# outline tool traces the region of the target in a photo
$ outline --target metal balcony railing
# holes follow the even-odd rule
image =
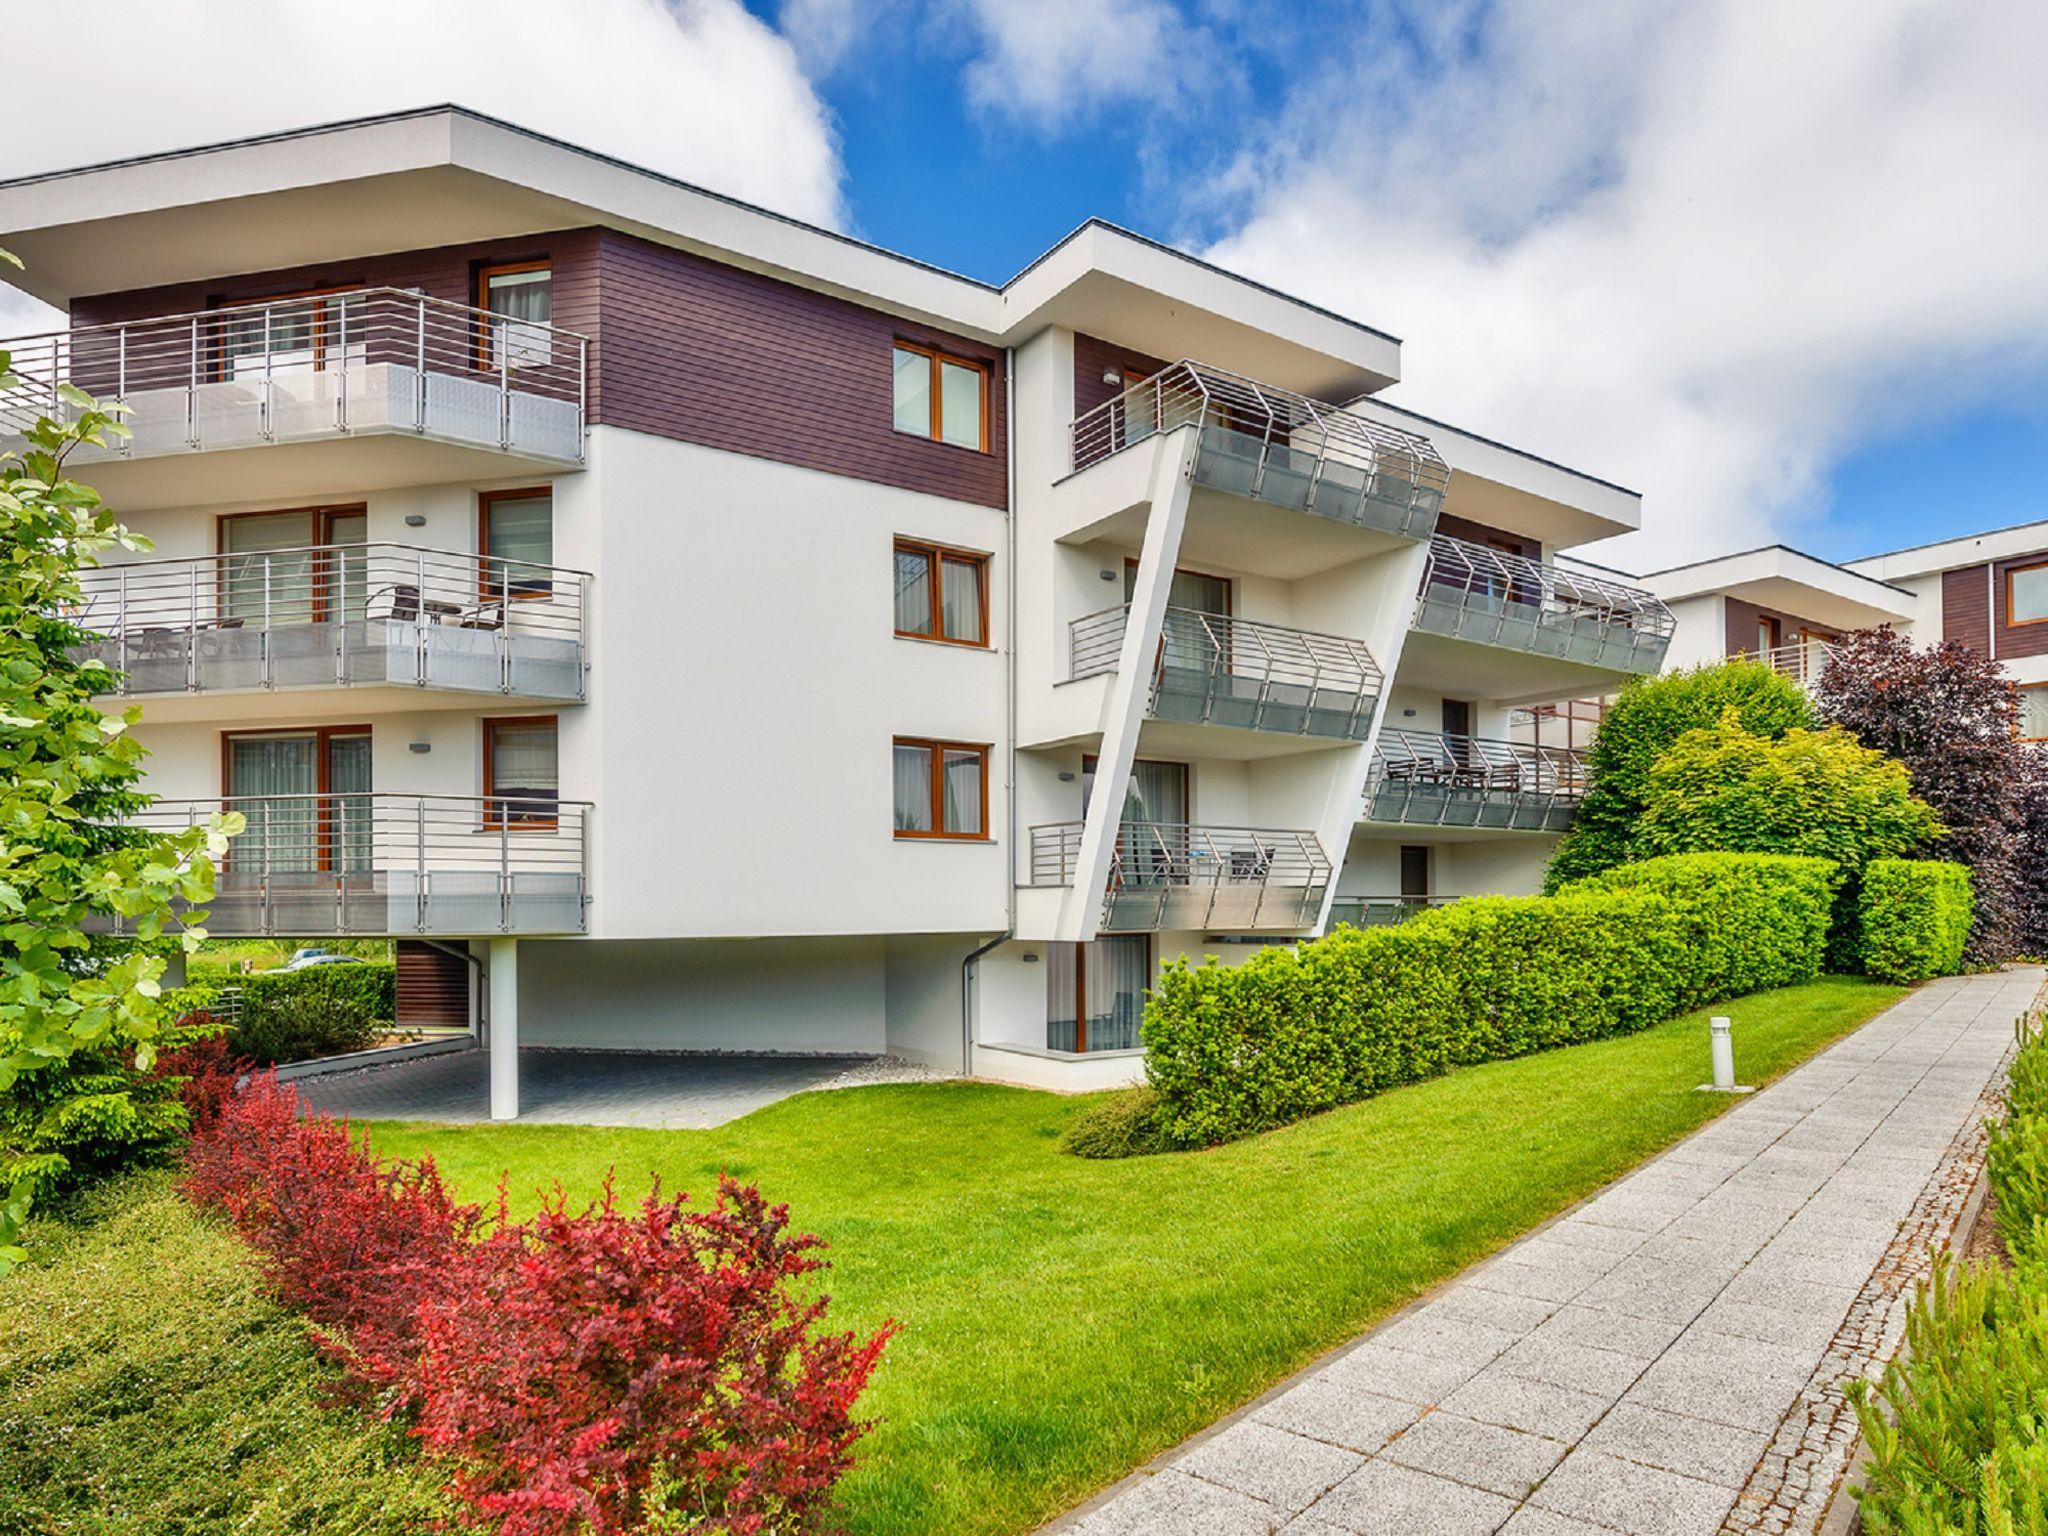
[[[1331,863],[1313,832],[1132,821],[1118,827],[1105,894],[1102,930],[1112,932],[1208,929],[1230,931],[1305,929],[1316,921],[1332,875]],[[1041,825],[1031,829],[1030,868],[1034,885],[1072,885],[1082,837],[1083,822]]]
[[[85,603],[67,618],[94,637],[80,649],[122,675],[111,692],[136,695],[263,688],[391,684],[569,700],[583,697],[588,575],[580,571],[468,553],[377,542],[119,563],[84,571]]]
[[[1126,447],[1182,426],[1194,425],[1201,434],[1193,478],[1215,489],[1418,540],[1429,536],[1449,485],[1450,470],[1427,437],[1390,428],[1349,411],[1185,358],[1075,419],[1070,430],[1070,468],[1077,472]]]
[[[216,898],[206,906],[206,931],[217,936],[471,935],[581,932],[586,925],[588,803],[540,795],[485,797],[344,792],[156,801],[123,824],[164,833],[207,824],[215,813],[240,811],[248,828],[232,841],[218,870]],[[125,919],[99,925],[125,932]]]
[[[1584,754],[1573,750],[1457,735],[1383,729],[1376,743],[1366,791],[1366,818],[1382,822],[1560,832],[1567,827],[1588,782]]]
[[[77,412],[57,391],[65,383],[128,406],[133,439],[77,452],[77,460],[147,456],[378,432],[402,432],[577,464],[584,458],[588,339],[545,323],[521,320],[395,288],[366,288],[39,334],[4,341],[21,386],[0,398],[0,432],[19,434],[42,413],[64,420]]]
[[[1359,741],[1367,735],[1384,680],[1380,669],[1361,641],[1186,609],[1167,608],[1153,671],[1149,711],[1154,718]],[[1070,678],[1075,680],[1116,670],[1128,618],[1128,605],[1121,605],[1072,621],[1070,628]]]
[[[1380,927],[1398,924],[1432,909],[1449,904],[1459,898],[1430,896],[1338,896],[1332,900],[1328,926],[1332,928],[1342,924],[1358,927]]]
[[[1553,565],[1440,534],[1432,536],[1414,619],[1418,630],[1630,673],[1654,673],[1660,669],[1675,625],[1670,609],[1653,594],[1573,567]]]
[[[1750,659],[1757,660],[1797,682],[1809,692],[1814,691],[1828,662],[1835,655],[1836,647],[1833,643],[1815,638],[1762,651],[1742,653]]]

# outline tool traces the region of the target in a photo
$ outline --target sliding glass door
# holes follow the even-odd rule
[[[248,821],[246,832],[232,843],[228,859],[236,874],[248,877],[270,874],[327,872],[358,873],[371,868],[371,739],[367,726],[230,734],[224,748],[224,787],[229,809],[240,811]]]
[[[222,555],[219,600],[222,619],[235,627],[268,624],[272,626],[362,620],[366,601],[365,543],[368,519],[359,506],[229,515],[219,519],[219,547]]]
[[[1102,938],[1088,943],[1053,943],[1048,946],[1047,1049],[1077,1052],[1134,1049],[1140,1045],[1140,1023],[1151,972],[1150,938],[1139,935]]]

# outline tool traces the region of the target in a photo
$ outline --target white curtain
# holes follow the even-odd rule
[[[546,594],[552,589],[548,567],[552,562],[552,494],[544,493],[536,496],[515,498],[492,498],[487,511],[488,547],[485,553],[497,561],[513,562],[507,566],[492,568],[487,596]]]
[[[492,366],[519,368],[545,366],[551,362],[551,336],[546,327],[551,318],[551,271],[540,269],[535,271],[493,274],[487,279],[486,305],[494,317]]]
[[[945,832],[976,836],[981,833],[984,759],[980,752],[944,751]]]
[[[1088,1022],[1086,1046],[1090,1051],[1137,1048],[1144,995],[1148,982],[1149,940],[1142,935],[1099,939],[1089,944],[1083,957],[1084,1004]]]
[[[1074,1051],[1078,1049],[1077,1018],[1077,969],[1080,946],[1070,942],[1054,942],[1047,945],[1047,1029],[1046,1048],[1051,1050]]]
[[[931,359],[927,355],[899,348],[894,351],[894,423],[896,430],[928,437],[931,431]]]
[[[552,822],[557,814],[558,782],[557,728],[553,722],[498,725],[491,730],[493,796],[500,800],[503,817],[511,825],[524,821]]]
[[[942,580],[942,614],[945,637],[956,640],[979,641],[984,638],[984,627],[980,568],[977,564],[944,557],[941,562]]]
[[[313,573],[314,513],[288,512],[226,518],[221,522],[222,546],[226,554],[222,596],[225,617],[240,619],[249,624],[261,624],[267,611],[272,624],[310,623],[313,606]]]
[[[932,791],[932,754],[928,748],[898,744],[894,750],[894,805],[895,829],[900,832],[928,832],[933,830],[931,823]]]
[[[341,872],[364,872],[371,867],[371,739],[368,735],[331,737],[328,744],[331,799],[328,803],[330,867]]]
[[[234,738],[229,742],[228,787],[233,809],[243,811],[248,823],[245,834],[234,841],[228,860],[238,874],[253,878],[271,872],[309,871],[317,867],[317,805],[312,799],[272,799],[276,796],[311,796],[317,789],[317,738],[310,735]]]
[[[920,551],[898,549],[895,553],[895,629],[902,633],[927,636],[932,634],[932,597],[930,556]]]
[[[941,380],[941,439],[950,444],[979,450],[983,443],[982,402],[984,374],[980,369],[942,362],[940,366]]]

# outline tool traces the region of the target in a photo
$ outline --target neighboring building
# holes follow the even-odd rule
[[[58,378],[130,403],[134,442],[76,466],[156,548],[95,573],[82,622],[143,707],[156,819],[181,822],[230,803],[250,817],[224,868],[212,932],[398,937],[415,966],[464,967],[493,1055],[493,1113],[517,1110],[516,1044],[900,1054],[989,1076],[1075,1088],[1133,1079],[1142,989],[1179,954],[1232,956],[1438,896],[1530,888],[1580,786],[1575,749],[1541,708],[1662,667],[1673,618],[1654,593],[1556,554],[1640,526],[1635,494],[1374,399],[1400,375],[1397,340],[1103,224],[1086,224],[1003,287],[990,287],[464,111],[436,108],[0,185],[0,240],[28,263],[21,285],[70,312],[67,333],[13,341],[17,413],[53,407]]]

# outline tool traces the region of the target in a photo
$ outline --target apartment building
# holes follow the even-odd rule
[[[1641,525],[1634,493],[1380,400],[1401,374],[1399,340],[1099,222],[1082,226],[1006,284],[989,286],[463,110],[442,107],[0,184],[0,241],[26,261],[21,286],[69,312],[65,332],[8,342],[26,384],[6,410],[62,410],[57,380],[128,402],[134,440],[75,464],[155,549],[95,571],[80,622],[142,715],[156,822],[180,825],[228,805],[247,815],[208,922],[215,935],[393,936],[415,961],[457,969],[491,1054],[493,1114],[518,1113],[518,1046],[898,1054],[983,1076],[1076,1089],[1135,1079],[1143,988],[1176,956],[1224,958],[1468,891],[1530,889],[1580,786],[1575,744],[1544,740],[1542,709],[1662,667],[1675,620],[1656,592],[1559,554]]]
[[[1665,570],[1643,577],[1641,582],[1666,602],[1675,618],[1669,665],[1691,665],[1739,655],[1758,656],[1809,686],[1816,682],[1831,644],[1852,629],[1891,627],[1919,646],[1959,641],[1998,661],[2018,685],[2023,740],[2048,740],[2048,520],[1957,537],[1840,563],[1829,562],[1783,546],[1772,546]]]

